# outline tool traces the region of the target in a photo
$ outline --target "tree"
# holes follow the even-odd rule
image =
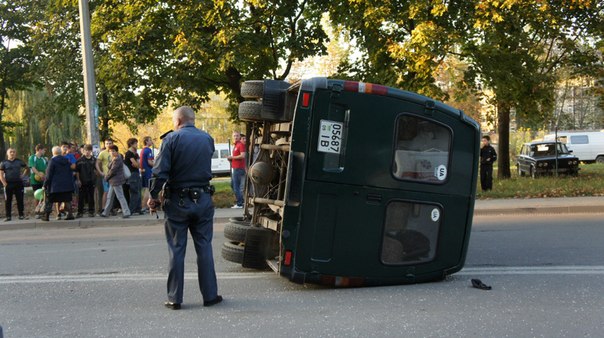
[[[6,123],[3,118],[4,113],[7,106],[7,102],[10,93],[24,89],[35,83],[29,73],[29,69],[32,62],[32,53],[30,48],[26,45],[29,35],[29,28],[26,14],[30,4],[29,1],[19,0],[6,1],[2,0],[0,3],[0,160],[5,159],[6,151],[5,133],[8,128],[15,127],[15,124]]]
[[[552,114],[554,103],[554,90],[557,78],[557,73],[562,67],[574,65],[591,66],[596,64],[595,54],[591,53],[590,39],[601,39],[603,20],[602,13],[604,6],[601,2],[570,0],[531,2],[518,0],[496,1],[479,1],[471,8],[472,28],[462,41],[462,57],[473,66],[467,74],[477,85],[484,85],[494,91],[497,110],[499,139],[498,175],[501,179],[510,177],[509,140],[510,112],[515,109],[517,116],[529,126],[543,123]]]
[[[148,1],[102,2],[95,8],[93,18],[93,37],[101,40],[99,44],[106,56],[100,61],[99,78],[106,78],[108,91],[119,87],[122,95],[130,97],[136,95],[139,101],[128,109],[165,106],[169,99],[198,108],[208,99],[211,92],[225,92],[233,103],[240,101],[240,85],[243,80],[267,78],[284,79],[288,74],[294,61],[323,52],[325,36],[319,23],[326,0],[286,0],[254,1],[224,0],[183,2],[173,1]]]

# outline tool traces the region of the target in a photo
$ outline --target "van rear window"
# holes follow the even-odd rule
[[[410,264],[422,262],[427,262],[433,260],[435,256],[438,236],[442,215],[442,210],[439,206],[427,204],[398,201],[394,201],[389,204],[386,211],[386,217],[382,244],[381,259],[382,263],[389,265]]]
[[[393,174],[396,179],[438,183],[444,183],[448,176],[449,150],[451,142],[451,130],[434,121],[429,120],[413,115],[404,114],[399,117],[397,125],[397,134],[393,164]]]

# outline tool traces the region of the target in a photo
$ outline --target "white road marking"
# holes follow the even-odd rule
[[[40,283],[85,282],[129,281],[154,281],[159,280],[163,281],[167,278],[167,274],[142,273],[138,274],[120,273],[112,273],[110,274],[99,274],[55,275],[30,275],[8,276],[0,276],[0,284],[17,284]],[[217,273],[217,279],[222,280],[251,279],[260,279],[275,275],[274,273],[265,272],[251,273],[243,273],[231,272],[229,273]],[[197,273],[185,273],[185,280],[197,280]]]
[[[518,266],[516,267],[468,267],[463,269],[454,275],[600,275],[604,274],[604,266]]]
[[[78,274],[56,275],[30,275],[0,276],[0,284],[24,284],[47,283],[82,282],[104,282],[127,281],[163,281],[167,278],[166,274],[148,273],[140,273],[136,274],[128,273],[111,273],[107,274]],[[604,266],[518,266],[514,267],[468,267],[459,272],[454,274],[454,276],[501,275],[604,275]],[[259,279],[269,278],[273,277],[277,278],[277,274],[270,272],[225,272],[221,273],[217,273],[217,279],[222,280]],[[197,280],[197,273],[185,273],[185,280]]]

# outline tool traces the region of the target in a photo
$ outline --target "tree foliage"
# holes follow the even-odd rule
[[[99,78],[106,78],[108,91],[119,90],[124,95],[138,100],[129,100],[124,96],[120,102],[132,102],[124,107],[129,111],[163,107],[171,100],[197,108],[209,98],[209,93],[223,91],[235,102],[239,101],[240,83],[246,79],[265,78],[284,79],[288,74],[293,62],[323,52],[325,35],[321,29],[320,22],[323,1],[317,0],[290,1],[282,0],[259,1],[215,0],[211,1],[103,1],[95,8],[93,18],[93,34],[104,53],[104,57],[99,63]],[[140,112],[137,116],[155,116],[153,112],[146,114]]]

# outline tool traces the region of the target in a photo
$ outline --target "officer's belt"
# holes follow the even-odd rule
[[[209,185],[206,185],[202,186],[198,186],[182,188],[170,188],[170,194],[174,194],[183,195],[180,197],[184,197],[191,192],[195,191],[199,192],[210,193],[210,187]]]
[[[203,186],[190,187],[182,188],[170,188],[170,196],[177,196],[181,199],[187,197],[193,200],[198,200],[202,193],[206,193],[213,194],[213,187],[209,185],[205,185]]]

